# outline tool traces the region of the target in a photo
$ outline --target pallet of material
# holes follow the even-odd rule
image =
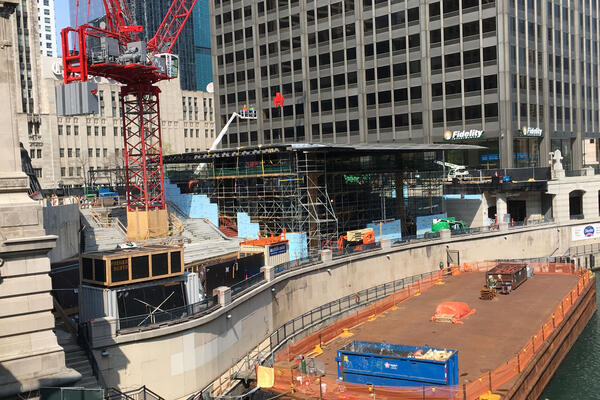
[[[493,289],[483,288],[482,290],[481,288],[480,297],[478,297],[482,300],[492,300],[495,296],[495,289]]]
[[[450,323],[452,323],[452,319],[454,318],[454,314],[437,314],[435,317],[435,322]]]

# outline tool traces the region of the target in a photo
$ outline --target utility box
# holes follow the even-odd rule
[[[254,240],[250,240],[240,243],[240,256],[262,253],[264,254],[264,264],[274,266],[290,261],[289,252],[289,243],[284,234],[281,236],[277,236],[261,238]]]
[[[370,384],[380,386],[401,386],[410,387],[433,386],[449,386],[458,384],[458,350],[438,349],[426,347],[389,344],[382,342],[353,341],[337,352],[338,379],[347,382],[362,384]]]

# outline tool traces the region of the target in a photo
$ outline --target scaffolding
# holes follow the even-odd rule
[[[400,219],[404,236],[412,233],[417,216],[443,212],[443,171],[414,173],[416,164],[428,168],[441,169],[431,161],[424,166],[422,157],[416,163],[402,159],[402,154],[391,152],[384,154],[325,150],[319,151],[301,151],[277,147],[267,148],[258,147],[188,155],[184,163],[167,163],[166,173],[172,183],[176,183],[185,192],[204,194],[218,204],[220,222],[224,225],[233,225],[238,213],[246,213],[253,222],[258,222],[262,234],[280,233],[284,231],[306,233],[309,249],[332,248],[340,235],[350,230],[365,228],[368,224]]]

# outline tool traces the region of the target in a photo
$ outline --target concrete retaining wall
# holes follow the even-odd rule
[[[96,356],[105,379],[109,385],[124,388],[146,385],[168,399],[182,398],[197,391],[228,369],[231,365],[264,340],[275,328],[313,308],[363,289],[409,276],[437,269],[440,261],[446,261],[447,250],[459,251],[461,262],[501,258],[542,257],[561,254],[569,247],[570,227],[547,226],[453,238],[391,248],[311,266],[279,277],[239,297],[232,303],[204,317],[159,329],[117,336],[113,336],[104,321],[96,321],[98,328],[94,342]],[[105,348],[109,355],[100,355]]]
[[[51,250],[48,255],[51,263],[59,262],[69,258],[78,256],[79,252],[80,239],[79,235],[80,229],[80,214],[77,204],[67,204],[69,205],[49,206],[43,207],[43,223],[46,234],[59,236],[56,242],[56,247]]]

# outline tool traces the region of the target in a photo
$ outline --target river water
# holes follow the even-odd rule
[[[600,399],[600,316],[596,312],[557,370],[546,388],[538,400],[555,400],[576,399],[587,400]],[[596,279],[596,288],[597,303],[600,303],[600,279]]]

